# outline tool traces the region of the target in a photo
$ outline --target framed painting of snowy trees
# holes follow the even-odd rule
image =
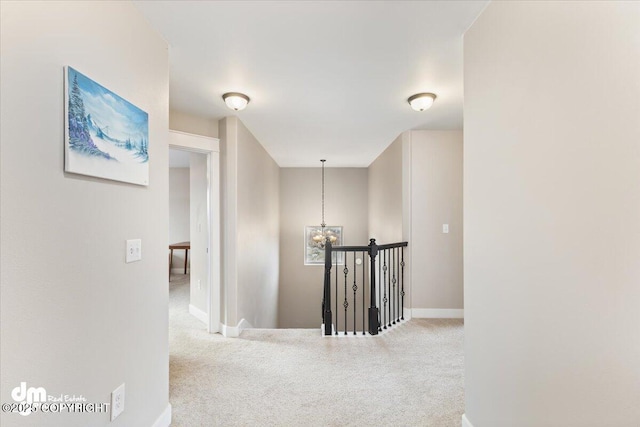
[[[122,98],[71,67],[65,67],[65,171],[85,175],[141,185],[149,185],[149,159],[148,114]]]

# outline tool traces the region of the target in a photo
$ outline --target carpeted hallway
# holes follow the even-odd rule
[[[319,329],[245,330],[240,338],[232,339],[207,333],[203,324],[188,313],[188,276],[174,275],[170,284],[170,402],[173,408],[173,426],[182,427],[205,426],[451,426],[459,427],[464,410],[463,369],[463,322],[459,320],[437,320],[415,319],[381,337],[348,339],[322,338]]]

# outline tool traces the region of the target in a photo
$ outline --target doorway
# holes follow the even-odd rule
[[[187,235],[185,231],[185,197],[182,198],[182,207],[170,207],[170,216],[175,213],[177,217],[170,220],[170,243],[188,243],[189,249],[175,250],[173,263],[170,267],[169,277],[173,281],[174,277],[186,281],[185,273],[189,273],[188,290],[188,310],[190,314],[204,323],[209,333],[216,333],[220,331],[221,296],[220,291],[220,204],[219,143],[217,139],[174,131],[170,131],[170,176],[175,175],[179,183],[170,183],[170,191],[186,188],[185,181],[188,175],[189,195],[188,199],[189,237],[186,241],[176,242],[172,240],[180,240]],[[176,166],[180,171],[171,170],[172,165]]]

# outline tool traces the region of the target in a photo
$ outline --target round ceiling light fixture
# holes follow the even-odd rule
[[[237,111],[243,110],[247,105],[251,99],[247,95],[237,92],[229,92],[222,95],[223,100],[230,109]]]
[[[434,102],[437,97],[434,93],[418,93],[408,98],[408,102],[413,110],[418,111],[424,111],[428,109],[432,106]]]

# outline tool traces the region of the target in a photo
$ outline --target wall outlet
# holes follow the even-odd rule
[[[442,228],[442,232],[445,233],[449,233],[449,224],[443,224]]]
[[[141,260],[142,259],[141,250],[141,239],[132,239],[126,241],[126,257],[125,261],[128,263]]]
[[[111,422],[117,417],[124,411],[125,399],[125,384],[123,383],[111,393]]]

